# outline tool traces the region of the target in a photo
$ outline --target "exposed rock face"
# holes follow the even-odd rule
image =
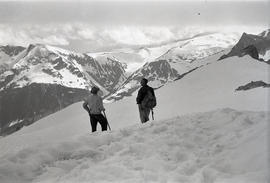
[[[147,78],[149,83],[153,83],[150,85],[154,87],[154,88],[158,88],[162,86],[166,83],[170,81],[172,81],[176,79],[180,76],[177,71],[177,70],[172,67],[166,60],[158,60],[154,62],[147,63],[140,69],[133,73],[117,91],[116,93],[115,93],[106,99],[109,100],[118,100],[126,96],[129,96],[140,87],[140,82],[143,77]]]
[[[10,56],[10,57],[18,55],[18,54],[26,48],[19,46],[13,46],[7,45],[5,46],[0,46],[0,51],[1,51]]]
[[[79,64],[83,66],[85,70],[86,73],[99,83],[110,92],[113,92],[126,80],[125,65],[114,59],[107,57],[105,61],[100,62],[89,56],[85,54],[84,53],[84,57],[79,57],[75,55],[70,55],[69,58],[72,59],[77,60]]]
[[[246,55],[246,54],[251,56],[253,58],[258,60],[259,58],[259,54],[257,49],[254,45],[251,45],[247,46],[247,47],[243,49],[243,54]]]
[[[12,46],[6,45],[8,46],[0,46],[0,74],[1,74],[6,71],[10,69],[10,66],[14,60],[15,60],[17,55],[22,52],[25,48],[20,46]]]
[[[1,102],[0,109],[0,113],[1,135],[6,135],[15,131],[19,129],[25,125],[29,125],[33,123],[39,119],[55,112],[62,109],[67,106],[73,103],[81,100],[89,94],[87,90],[72,88],[68,88],[63,86],[51,84],[46,84],[34,83],[29,85],[22,88],[11,88],[0,92],[0,98]]]

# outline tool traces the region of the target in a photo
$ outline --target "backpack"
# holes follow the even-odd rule
[[[148,90],[146,95],[142,101],[141,104],[143,108],[147,108],[152,109],[156,106],[157,102],[156,104],[156,99],[155,97],[150,90]]]

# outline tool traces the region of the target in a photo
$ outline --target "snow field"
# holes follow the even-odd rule
[[[141,125],[136,125],[117,131],[102,133],[87,134],[75,137],[69,141],[50,144],[50,143],[40,144],[0,156],[0,182],[7,183],[26,182],[45,183],[100,182],[165,182],[172,183],[181,182],[204,183],[245,182],[254,183],[267,182],[268,165],[266,161],[268,157],[267,146],[269,127],[267,122],[269,113],[261,112],[241,112],[227,108],[205,113],[194,114],[161,121],[155,121]]]

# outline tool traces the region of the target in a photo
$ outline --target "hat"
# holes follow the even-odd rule
[[[99,90],[99,88],[95,86],[93,86],[91,90],[92,95],[93,94],[97,94],[97,93]]]
[[[140,83],[142,84],[140,85],[144,85],[142,86],[147,85],[148,81],[146,78],[142,78]]]

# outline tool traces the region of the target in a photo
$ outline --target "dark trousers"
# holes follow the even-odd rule
[[[90,114],[90,121],[92,129],[92,132],[95,132],[97,127],[97,123],[99,122],[101,126],[102,131],[106,131],[107,129],[107,119],[101,114]]]
[[[139,104],[138,107],[139,107],[139,111],[141,122],[144,123],[148,121],[149,121],[149,119],[150,109],[148,108],[143,108],[141,104]]]

